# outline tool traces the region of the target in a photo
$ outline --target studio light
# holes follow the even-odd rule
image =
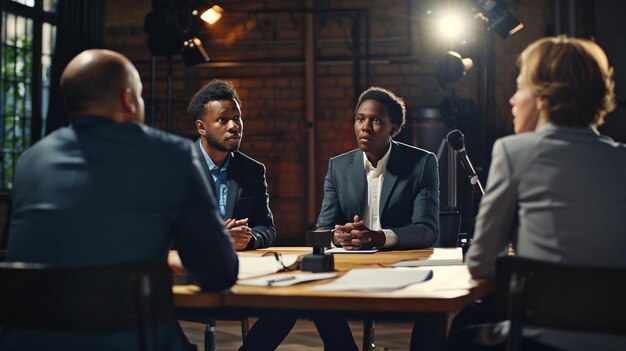
[[[438,20],[439,31],[443,36],[449,39],[454,39],[458,37],[460,33],[463,28],[463,22],[460,16],[456,14],[451,13],[443,16]]]
[[[487,26],[487,30],[496,32],[503,39],[521,30],[525,26],[509,12],[505,4],[502,0],[477,0],[478,7],[476,16],[486,22]]]
[[[178,54],[182,55],[185,66],[189,67],[201,63],[207,63],[210,59],[199,38],[202,31],[202,23],[214,24],[220,19],[224,11],[219,5],[205,5],[201,2],[190,0],[183,1],[169,0],[153,0],[153,10],[145,17],[144,28],[147,37],[146,42],[152,56],[172,56]]]
[[[205,63],[210,61],[209,57],[202,45],[202,43],[196,36],[185,41],[182,48],[181,53],[184,63],[186,67],[190,67],[201,63]]]
[[[440,57],[437,61],[436,76],[438,81],[442,88],[446,89],[446,85],[456,82],[464,76],[473,66],[473,62],[471,58],[463,58],[459,53],[452,51],[448,51]]]
[[[444,38],[449,39],[455,39],[459,37],[462,31],[467,30],[467,24],[463,17],[459,13],[453,12],[448,12],[441,15],[437,20],[438,31]]]
[[[209,24],[209,25],[213,25],[215,23],[220,20],[224,13],[224,9],[218,5],[214,5],[209,8],[203,7],[193,10],[192,14],[195,16],[199,15],[200,19]]]

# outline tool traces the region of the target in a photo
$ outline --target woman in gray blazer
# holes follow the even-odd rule
[[[517,90],[510,100],[516,135],[499,139],[494,145],[486,192],[482,199],[476,223],[475,236],[467,255],[467,265],[473,277],[495,279],[495,260],[508,252],[508,244],[512,243],[518,256],[547,261],[578,265],[625,267],[626,237],[623,232],[626,227],[626,188],[623,184],[626,174],[626,147],[599,133],[596,127],[603,123],[605,114],[614,109],[612,70],[602,49],[591,41],[560,36],[541,39],[528,46],[519,57],[520,72],[517,82]],[[626,339],[604,335],[525,328],[524,335],[529,343],[538,343],[565,350],[626,350]]]

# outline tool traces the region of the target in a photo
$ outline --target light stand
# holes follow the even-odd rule
[[[454,51],[447,51],[445,54],[441,55],[437,61],[436,76],[439,84],[445,90],[449,90],[448,85],[456,82],[462,78],[472,68],[473,64],[472,60],[468,58],[464,58],[458,53]],[[457,202],[457,156],[455,151],[451,147],[447,147],[447,162],[448,178],[447,183],[448,211],[455,211],[458,209]],[[446,125],[451,129],[456,129],[457,125],[456,121],[458,106],[452,106],[450,109],[451,114],[447,119]],[[441,159],[443,148],[446,141],[445,136],[440,145],[437,155],[438,159]],[[454,105],[455,97],[453,90],[450,99],[452,105]],[[439,110],[444,110],[441,106]]]
[[[485,137],[482,139],[487,141],[487,145],[484,149],[484,160],[489,159],[489,152],[494,138],[492,134],[491,118],[493,114],[493,97],[492,93],[493,89],[493,45],[491,33],[495,32],[503,39],[516,33],[525,26],[520,21],[508,11],[506,4],[501,0],[476,0],[476,7],[474,8],[475,18],[484,23],[485,32],[484,37],[484,44],[482,68],[483,86],[481,99],[485,121]]]
[[[195,35],[198,30],[196,24],[198,15],[204,16],[204,12],[200,12],[191,8],[192,2],[188,0],[184,1],[152,1],[152,9],[146,16],[144,22],[144,31],[147,36],[146,43],[151,53],[151,70],[150,111],[149,124],[154,127],[156,111],[156,56],[167,56],[167,102],[166,131],[172,133],[172,112],[173,86],[172,55],[181,54],[187,67],[210,60],[200,41]],[[210,20],[202,16],[203,20],[213,23],[218,20],[224,10],[218,6],[213,6],[211,10],[219,15]]]

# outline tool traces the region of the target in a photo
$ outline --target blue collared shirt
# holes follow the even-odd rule
[[[214,183],[214,193],[218,202],[220,213],[223,219],[226,219],[225,214],[227,195],[227,171],[229,163],[230,157],[230,153],[222,167],[218,167],[212,160],[208,155],[201,144],[200,147],[201,151],[207,164]],[[198,139],[198,143],[201,143],[201,139]]]

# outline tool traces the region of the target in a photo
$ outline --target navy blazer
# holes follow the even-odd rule
[[[380,200],[380,219],[382,228],[391,230],[398,236],[398,243],[390,249],[415,249],[433,246],[439,234],[439,181],[436,157],[433,153],[400,142],[392,141],[392,150],[384,174]],[[347,153],[331,158],[324,185],[324,197],[317,223],[318,228],[333,228],[337,224],[352,222],[355,214],[362,218],[367,198],[367,183],[362,150],[357,149]]]
[[[252,250],[272,246],[276,238],[276,231],[272,213],[269,207],[269,196],[267,192],[266,173],[265,165],[240,152],[231,152],[227,173],[227,198],[225,212],[225,218],[240,219],[249,218],[248,226],[252,229],[252,239],[245,250]],[[206,161],[203,157],[200,142],[196,140],[195,144],[200,161],[211,185],[211,189],[215,192],[215,185]]]
[[[44,263],[56,266],[81,267],[151,261],[165,262],[170,245],[176,239],[182,263],[204,290],[221,290],[229,287],[237,280],[238,260],[217,209],[217,205],[190,141],[135,123],[117,123],[107,118],[84,116],[73,119],[70,126],[57,130],[25,151],[17,163],[12,193],[12,216],[9,236],[7,260]],[[95,350],[137,350],[137,331],[96,333],[14,330],[1,330],[0,335],[0,349]],[[184,343],[174,322],[154,328],[157,350],[184,350]]]

